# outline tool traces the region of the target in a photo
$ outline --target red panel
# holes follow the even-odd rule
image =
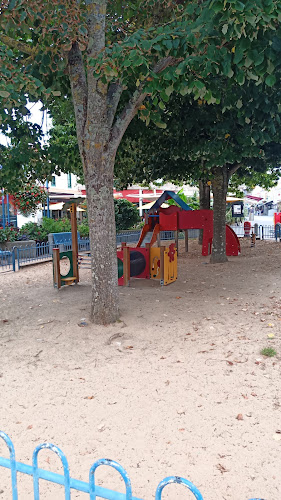
[[[165,215],[169,215],[180,212],[182,209],[175,205],[172,205],[167,208],[160,208],[157,210]]]
[[[176,231],[178,228],[178,214],[177,212],[173,214],[169,215],[166,215],[162,212],[160,212],[159,217],[160,227],[160,231]]]
[[[193,211],[183,211],[179,212],[179,229],[207,229],[213,231],[213,210],[195,210]]]
[[[241,250],[239,240],[236,234],[230,226],[226,225],[226,255],[229,256],[238,256]]]

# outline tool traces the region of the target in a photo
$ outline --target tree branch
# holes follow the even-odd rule
[[[76,123],[78,142],[80,138],[79,147],[82,155],[82,141],[84,137],[84,128],[86,123],[87,117],[87,84],[85,71],[82,54],[80,50],[77,42],[74,42],[71,49],[68,54],[68,68],[72,94],[75,114],[76,119]]]
[[[108,125],[111,129],[113,123],[116,112],[123,90],[123,86],[116,82],[111,84],[108,90],[107,97],[107,109],[108,121]]]
[[[116,120],[111,132],[111,145],[113,149],[117,149],[126,130],[132,120],[136,114],[139,107],[145,99],[147,95],[147,93],[143,91],[144,85],[141,85],[138,90],[135,91],[132,97]],[[152,71],[157,74],[158,74],[165,70],[167,67],[176,65],[184,59],[178,59],[168,55],[168,57],[161,59],[154,67]]]
[[[237,163],[237,164],[232,165],[228,170],[228,178],[230,179],[231,176],[238,170],[241,165]]]
[[[88,38],[87,55],[88,61],[92,58],[96,58],[105,48],[106,18],[106,12],[107,0],[87,0],[87,20]],[[107,124],[107,94],[108,86],[96,78],[95,79],[93,68],[88,66],[87,76],[88,92],[88,119],[91,121],[92,127],[96,129],[96,134],[101,133],[98,130],[100,122]],[[98,142],[103,142],[99,140]]]
[[[14,39],[2,33],[0,33],[0,41],[1,41],[6,45],[12,48],[14,48],[26,54],[31,56],[34,55],[35,51],[31,46],[21,41],[17,40]]]

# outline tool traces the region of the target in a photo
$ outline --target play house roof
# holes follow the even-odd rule
[[[151,211],[153,211],[159,209],[164,202],[169,199],[173,199],[183,210],[192,210],[192,208],[183,201],[175,192],[171,191],[164,191],[160,197],[158,199],[152,206],[150,210]]]

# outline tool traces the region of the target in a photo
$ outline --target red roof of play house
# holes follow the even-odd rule
[[[139,189],[133,189],[118,191],[114,189],[113,195],[115,199],[127,199],[127,200],[132,202],[133,203],[139,203]],[[151,190],[146,189],[142,190],[142,201],[145,203],[155,200],[162,194],[163,190],[156,190],[156,195],[154,191],[155,190]]]

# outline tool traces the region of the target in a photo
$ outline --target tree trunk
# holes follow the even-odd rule
[[[200,210],[205,209],[209,210],[210,208],[210,186],[206,181],[200,180],[199,183],[199,192]],[[198,244],[202,245],[203,239],[203,232],[202,228],[199,232]]]
[[[223,263],[227,261],[226,250],[226,198],[228,186],[228,172],[227,165],[223,167],[217,167],[214,172],[214,177],[212,181],[212,188],[214,200],[213,203],[213,239],[211,259],[211,263]]]
[[[119,316],[118,291],[118,280],[116,246],[116,235],[113,190],[113,178],[114,158],[105,155],[105,159],[99,164],[95,163],[95,168],[88,169],[86,179],[86,184],[88,208],[88,217],[90,234],[91,252],[92,297],[91,304],[91,321],[97,324],[107,324],[115,322]],[[94,161],[89,151],[87,161],[88,165]]]

